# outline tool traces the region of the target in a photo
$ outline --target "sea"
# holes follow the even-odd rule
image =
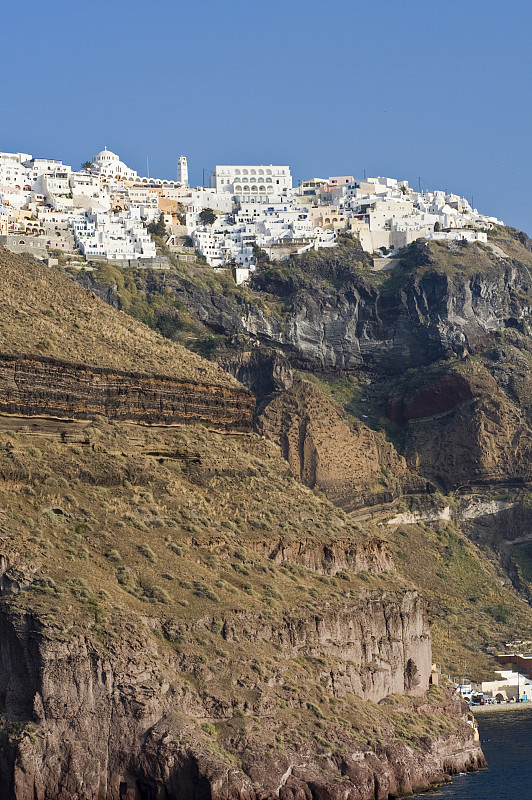
[[[416,796],[419,800],[436,797],[446,800],[532,800],[532,707],[515,711],[504,711],[482,712],[477,715],[478,728],[483,751],[488,763],[488,769],[473,773],[463,774],[453,777],[452,783],[425,794]]]

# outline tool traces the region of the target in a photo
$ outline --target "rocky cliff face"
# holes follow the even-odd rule
[[[488,350],[488,354],[472,359],[467,358],[451,367],[444,367],[444,374],[434,380],[427,380],[415,390],[405,394],[392,396],[387,403],[387,416],[403,425],[404,454],[411,468],[443,487],[447,489],[465,485],[520,484],[531,481],[530,460],[532,452],[532,437],[528,404],[525,400],[528,369],[521,364],[517,369],[508,363],[501,369],[500,360],[495,361]],[[520,354],[521,360],[525,360],[524,354]]]
[[[248,546],[254,551],[279,564],[291,564],[300,565],[317,572],[333,576],[346,570],[356,572],[386,573],[395,567],[390,551],[383,540],[375,538],[360,542],[355,542],[350,538],[343,539],[339,538],[325,544],[319,544],[313,539],[300,538],[293,541],[287,541],[282,538],[277,541],[258,540],[250,542]]]
[[[272,341],[284,347],[293,357],[310,365],[340,369],[370,368],[380,373],[396,374],[408,368],[418,367],[441,358],[475,351],[485,345],[492,333],[520,320],[527,311],[516,299],[520,291],[529,289],[529,276],[522,270],[512,265],[490,275],[451,275],[430,273],[406,279],[401,288],[393,292],[382,293],[361,281],[353,282],[339,290],[324,288],[318,292],[301,290],[289,305],[287,320],[283,323],[268,319],[249,307],[242,323],[246,330],[263,341]]]
[[[217,353],[217,363],[245,386],[250,389],[257,398],[262,398],[277,392],[290,389],[294,380],[293,373],[289,361],[282,353],[275,349],[256,346],[250,347],[249,340],[240,345],[238,337],[234,337],[223,352]]]
[[[391,501],[403,491],[426,489],[426,482],[409,470],[405,461],[381,432],[377,433],[360,422],[354,430],[318,388],[306,381],[297,381],[289,390],[275,395],[259,407],[256,422],[257,429],[278,445],[294,474],[307,486],[320,488],[331,500],[346,510]]]
[[[22,417],[90,418],[77,437],[57,435],[47,419],[41,431],[4,417],[0,459],[0,500],[5,520],[0,545],[0,794],[8,800],[234,800],[375,800],[421,788],[451,772],[480,766],[482,758],[475,729],[458,700],[428,686],[432,658],[427,607],[416,591],[395,575],[389,547],[292,477],[271,443],[247,431],[253,411],[252,395],[220,370],[126,319],[61,276],[57,289],[50,271],[28,266],[31,287],[16,263],[3,267],[2,330],[10,346],[0,360],[0,411]],[[444,349],[435,317],[423,322],[431,280],[421,276],[404,295],[383,295],[359,279],[318,292],[297,286],[287,313],[272,313],[242,298],[215,298],[205,290],[187,287],[199,318],[206,303],[217,312],[204,311],[211,330],[247,334],[277,346],[295,363],[381,368],[402,353],[411,363]],[[338,503],[387,499],[416,478],[386,440],[362,425],[352,433],[338,413],[310,388],[291,387],[292,373],[281,354],[258,352],[253,345],[225,364],[260,394],[285,391],[266,402],[262,418],[263,432],[277,439],[302,483],[323,486]],[[201,422],[186,429],[122,425],[121,420],[146,423]],[[37,298],[44,305],[32,328],[27,327]],[[26,329],[30,350],[43,355],[20,355]],[[156,375],[160,351],[169,375]],[[89,348],[91,365],[75,360]],[[334,444],[326,444],[322,427],[330,429]]]
[[[191,669],[188,656],[176,657],[163,642],[179,636],[191,637],[209,629],[209,619],[188,628],[177,621],[152,619],[133,627],[124,620],[113,622],[124,638],[107,637],[104,649],[88,635],[71,630],[68,635],[31,615],[7,613],[5,607],[0,614],[2,643],[0,666],[0,700],[3,714],[13,721],[2,733],[0,790],[5,800],[140,800],[157,797],[248,798],[337,797],[367,800],[422,788],[447,773],[479,766],[483,758],[472,727],[465,724],[466,712],[453,700],[436,709],[427,700],[417,707],[404,708],[422,724],[435,713],[455,729],[415,750],[398,741],[370,746],[351,740],[348,753],[319,757],[310,744],[281,751],[269,750],[252,734],[234,730],[243,719],[256,720],[271,729],[275,704],[272,691],[258,679],[249,701],[244,690],[230,702],[207,691],[198,694],[176,677]],[[327,610],[314,618],[286,617],[281,627],[255,620],[246,613],[223,621],[222,636],[228,648],[239,642],[267,641],[278,647],[283,659],[303,657],[335,664],[335,669],[323,668],[319,674],[327,695],[341,699],[351,692],[376,700],[392,692],[422,694],[430,672],[430,645],[422,601],[412,592],[394,596],[369,598],[361,606]],[[222,741],[229,748],[226,736],[232,736],[231,750],[242,759],[241,766],[224,762]],[[208,746],[198,720],[207,732],[220,725],[218,748]],[[284,683],[282,663],[269,685]],[[243,666],[234,664],[231,674],[237,682]],[[153,629],[163,631],[162,643],[151,636]]]
[[[443,778],[443,773],[477,766],[483,761],[475,734],[457,700],[427,688],[432,662],[427,607],[420,595],[397,579],[388,547],[356,526],[349,517],[294,480],[270,442],[253,434],[222,433],[195,426],[168,429],[99,420],[76,424],[86,436],[64,439],[60,420],[26,428],[24,419],[4,418],[0,442],[0,497],[8,522],[0,539],[0,796],[9,800],[178,800],[183,797],[261,800],[304,797],[370,799],[409,790]]]
[[[528,297],[530,282],[527,265],[516,258],[500,259],[483,251],[479,245],[455,248],[455,252],[434,243],[414,243],[408,257],[409,272],[403,268],[400,277],[395,275],[379,289],[353,271],[341,277],[340,288],[305,277],[307,265],[298,274],[296,263],[289,275],[256,274],[253,287],[283,303],[281,315],[271,313],[267,307],[248,299],[222,297],[208,292],[185,280],[178,281],[174,288],[176,295],[198,319],[214,331],[228,335],[247,334],[260,341],[280,347],[296,363],[310,367],[344,369],[368,368],[381,373],[394,374],[447,357],[476,351],[485,345],[495,331],[522,326],[529,309]],[[529,254],[523,247],[519,254],[526,262]]]
[[[235,429],[245,429],[250,427],[254,406],[253,396],[244,389],[212,385],[160,376],[151,376],[67,363],[36,356],[24,358],[0,354],[0,412],[30,416],[37,415],[80,418],[86,419],[98,414],[113,418],[152,423],[192,422]]]

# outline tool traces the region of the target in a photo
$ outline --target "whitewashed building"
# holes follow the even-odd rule
[[[72,217],[72,223],[76,243],[84,257],[88,260],[92,258],[105,258],[109,260],[127,260],[149,258],[154,258],[156,254],[155,246],[141,220],[139,210],[134,208],[127,211],[111,214],[105,212],[91,211]]]
[[[287,195],[292,188],[292,179],[289,166],[277,166],[271,165],[242,165],[238,166],[222,165],[216,165],[210,177],[210,187],[221,193],[229,193],[238,203],[266,203]]]
[[[95,171],[105,179],[109,181],[125,180],[134,181],[138,176],[136,171],[128,167],[125,163],[121,161],[118,155],[108,150],[105,146],[104,150],[96,154],[93,159],[93,167]]]
[[[187,160],[185,156],[180,156],[178,160],[177,173],[177,180],[183,187],[188,187],[188,169]]]

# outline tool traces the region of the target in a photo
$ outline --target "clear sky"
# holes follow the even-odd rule
[[[440,0],[265,0],[153,0],[149,3],[138,0],[29,0],[3,7],[0,20],[0,48],[3,70],[0,97],[0,149],[60,159],[76,168],[106,146],[144,175],[148,156],[151,176],[174,178],[178,155],[187,155],[191,182],[199,184],[216,163],[275,163],[291,165],[294,180],[340,174],[393,176],[424,188],[441,188],[467,196],[481,212],[494,215],[532,235],[532,54],[532,4],[523,0]]]

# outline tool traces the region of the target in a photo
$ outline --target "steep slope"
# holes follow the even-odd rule
[[[411,467],[446,489],[478,484],[487,485],[525,483],[531,481],[532,432],[527,418],[526,407],[517,402],[501,381],[497,381],[489,367],[494,365],[490,352],[441,366],[437,379],[418,376],[417,385],[406,395],[391,395],[387,405],[387,415],[403,426],[404,452]]]
[[[0,795],[10,800],[150,800],[157,797],[235,798],[385,798],[444,779],[446,773],[482,765],[483,759],[473,722],[457,697],[429,685],[432,661],[428,609],[412,583],[396,575],[390,550],[374,528],[363,530],[341,511],[295,480],[273,444],[253,433],[234,430],[249,425],[253,404],[249,392],[214,366],[166,341],[159,354],[160,338],[60,276],[25,259],[8,260],[1,268],[4,351],[0,400],[0,454]]]
[[[256,421],[257,429],[278,445],[293,472],[307,486],[319,488],[334,502],[346,510],[391,501],[406,491],[425,491],[427,483],[409,470],[404,460],[382,433],[377,433],[361,423],[352,428],[318,387],[306,381],[297,380],[288,391],[275,394],[259,408]]]
[[[0,257],[0,409],[7,413],[39,414],[74,417],[99,413],[119,418],[130,418],[145,422],[192,420],[232,427],[249,427],[254,404],[251,396],[238,382],[215,365],[207,362],[127,316],[116,312],[91,292],[82,289],[66,277],[26,257],[9,254],[2,248]]]
[[[1,797],[20,799],[69,797],[112,800],[158,796],[273,797],[281,784],[286,798],[310,791],[321,797],[334,795],[339,778],[351,798],[373,798],[376,782],[382,798],[441,778],[444,771],[480,764],[481,754],[463,708],[436,690],[424,698],[431,666],[430,641],[425,605],[415,590],[394,577],[386,547],[292,478],[271,444],[252,435],[222,435],[191,426],[161,432],[124,423],[40,423],[5,418],[0,451],[0,491],[3,508],[0,691],[2,738]],[[373,705],[392,693],[415,695]]]
[[[403,251],[393,271],[375,273],[354,240],[342,239],[338,249],[304,255],[279,264],[262,264],[250,287],[239,289],[210,285],[204,275],[179,273],[161,280],[156,274],[144,280],[144,304],[156,313],[164,297],[175,300],[174,317],[185,316],[197,326],[194,332],[211,355],[248,385],[259,399],[258,428],[280,446],[295,475],[323,490],[345,508],[356,508],[422,488],[465,493],[466,504],[482,509],[475,518],[452,517],[460,535],[468,531],[505,570],[518,590],[528,595],[532,584],[527,489],[530,480],[531,412],[532,405],[530,329],[532,242],[526,235],[507,227],[490,231],[488,245],[418,241]],[[337,407],[302,395],[290,372],[295,367],[304,370],[304,376],[316,382]],[[498,511],[500,498],[520,487],[524,487],[513,511]],[[397,467],[403,456],[407,460],[408,474],[417,473],[423,482],[415,486]],[[186,336],[186,323],[175,325],[171,335]]]
[[[215,365],[196,356],[188,350],[173,343],[126,315],[117,313],[89,291],[80,289],[74,282],[60,272],[42,265],[30,257],[15,255],[0,247],[0,331],[2,338],[2,352],[14,355],[40,354],[55,359],[113,369],[142,372],[146,374],[163,374],[238,389],[238,383]]]

